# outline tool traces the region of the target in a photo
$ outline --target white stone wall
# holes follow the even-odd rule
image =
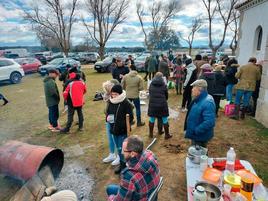
[[[261,85],[258,102],[257,103],[256,119],[266,127],[268,127],[268,35],[266,38],[265,36],[266,43],[265,52],[264,50],[265,54],[263,64],[262,78]]]
[[[240,35],[237,54],[237,57],[239,64],[246,64],[249,58],[249,57],[253,56],[257,58],[259,61],[264,59],[265,55],[265,51],[266,37],[268,34],[268,1],[265,2],[260,4],[256,6],[249,9],[243,11],[241,14],[242,15],[240,27]],[[263,32],[262,42],[261,49],[260,51],[256,51],[256,48],[255,33],[258,26],[262,26]]]

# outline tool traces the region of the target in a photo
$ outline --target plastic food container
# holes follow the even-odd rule
[[[241,181],[241,177],[235,174],[227,174],[229,175],[225,175],[224,178],[224,183],[227,184],[231,185],[232,187],[231,192],[240,192]]]

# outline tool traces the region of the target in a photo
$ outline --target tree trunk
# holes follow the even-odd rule
[[[100,44],[99,47],[99,54],[102,61],[104,59],[105,51],[105,44]]]
[[[192,52],[192,45],[189,45],[189,56],[191,56]]]

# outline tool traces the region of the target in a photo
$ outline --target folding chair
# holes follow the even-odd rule
[[[163,177],[160,177],[160,180],[158,186],[156,188],[151,194],[148,200],[149,201],[157,201],[158,197],[158,194],[163,184]]]

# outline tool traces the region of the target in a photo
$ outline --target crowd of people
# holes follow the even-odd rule
[[[236,119],[244,119],[247,112],[255,114],[262,68],[255,58],[250,58],[247,64],[240,66],[235,58],[224,58],[219,64],[206,56],[196,55],[194,60],[184,55],[177,54],[175,58],[170,50],[168,55],[157,55],[153,53],[146,59],[145,66],[146,74],[143,79],[136,70],[135,61],[131,55],[126,61],[119,57],[115,58],[112,70],[112,79],[103,83],[105,110],[104,119],[109,148],[109,155],[102,161],[116,167],[115,174],[121,174],[120,185],[111,184],[107,188],[108,200],[147,200],[160,182],[160,169],[155,155],[150,151],[144,149],[143,140],[135,135],[129,135],[132,126],[142,127],[146,125],[142,118],[140,92],[144,90],[144,81],[148,81],[148,89],[149,97],[147,114],[148,118],[148,138],[154,138],[154,126],[157,119],[158,135],[164,134],[164,139],[167,140],[173,137],[169,129],[169,120],[168,91],[167,82],[175,82],[176,95],[182,95],[181,112],[187,112],[184,124],[184,132],[185,138],[190,139],[192,144],[207,147],[209,141],[213,138],[215,124],[220,106],[220,101],[226,98],[229,104],[235,104],[235,110],[231,118]],[[81,70],[74,67],[68,66],[67,71],[61,75],[56,69],[50,69],[47,76],[44,80],[44,90],[48,109],[49,129],[53,132],[68,133],[72,125],[75,111],[78,115],[78,131],[83,131],[83,125],[84,119],[83,114],[84,96],[87,90],[85,83],[86,79],[85,75]],[[58,123],[59,113],[60,93],[55,81],[58,76],[63,85],[62,95],[64,100],[64,104],[68,113],[66,126],[62,128]],[[7,104],[7,99],[0,93],[0,98]],[[234,89],[236,89],[235,98],[233,103]],[[252,96],[253,104],[249,104]]]

